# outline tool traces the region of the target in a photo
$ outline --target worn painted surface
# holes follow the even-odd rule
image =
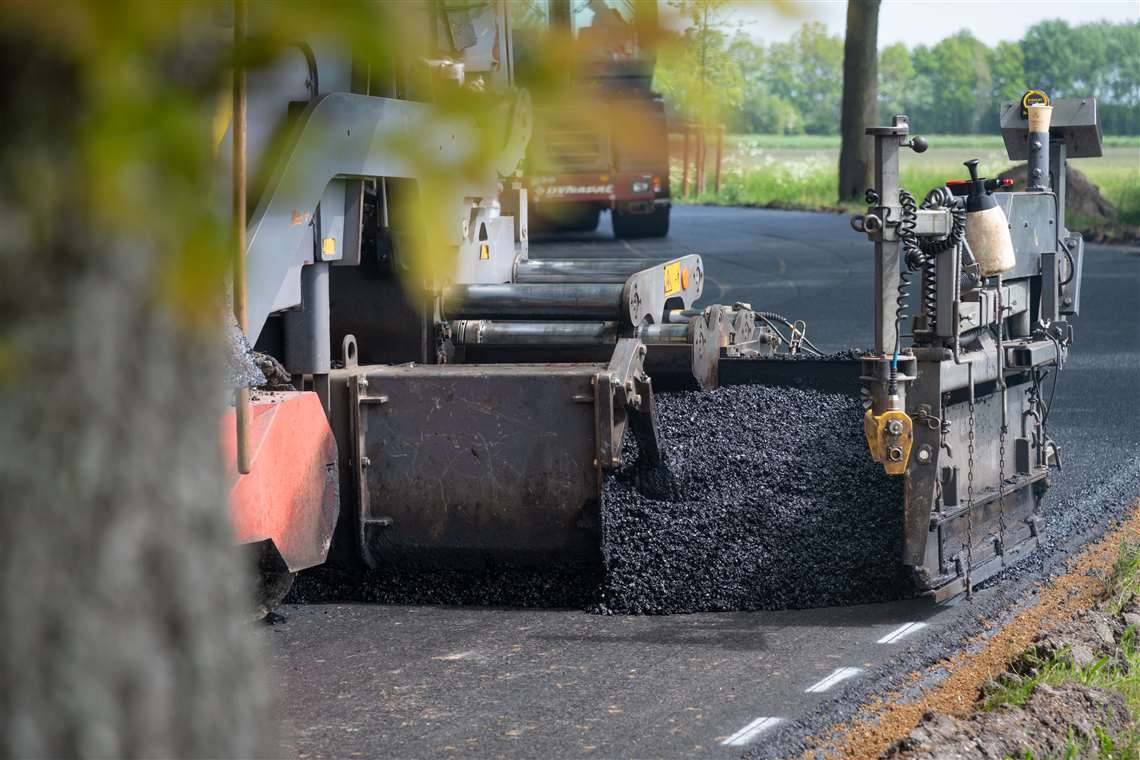
[[[232,487],[230,493],[230,511],[236,537],[239,543],[251,543],[271,539],[290,570],[295,571],[321,564],[327,554],[339,507],[336,477],[337,447],[319,400],[312,392],[258,392],[251,404],[251,471],[239,476],[235,468],[235,441],[233,408],[228,409],[221,419],[221,445]]]

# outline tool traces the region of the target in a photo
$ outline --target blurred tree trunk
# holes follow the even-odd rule
[[[849,0],[847,10],[846,33],[844,53],[843,88],[841,115],[841,145],[839,163],[839,197],[841,201],[861,198],[865,189],[870,186],[873,157],[873,142],[863,131],[876,120],[877,100],[877,34],[880,0]]]
[[[247,620],[242,567],[232,543],[216,436],[224,397],[219,343],[212,325],[185,319],[158,288],[176,254],[151,237],[108,222],[91,192],[90,125],[97,102],[82,54],[55,35],[55,23],[8,25],[0,12],[0,61],[7,74],[0,96],[6,139],[0,153],[0,215],[6,241],[0,249],[0,535],[0,684],[0,757],[243,757],[280,754],[271,737],[269,694],[256,635]],[[141,148],[137,143],[115,144],[115,134],[103,134],[110,162],[130,160]],[[168,189],[158,169],[132,176],[159,200]],[[132,79],[117,84],[140,101],[146,96]]]

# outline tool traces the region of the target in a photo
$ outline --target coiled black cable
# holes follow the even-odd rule
[[[949,235],[940,239],[926,238],[920,241],[923,252],[929,255],[936,255],[950,250],[961,241],[965,234],[966,220],[965,210],[962,201],[954,196],[947,187],[943,186],[931,190],[926,196],[921,206],[924,210],[944,208],[949,209],[952,215],[952,227]]]
[[[926,257],[920,245],[915,231],[917,224],[917,204],[913,196],[906,190],[900,188],[899,201],[901,212],[897,230],[902,256],[896,300],[896,338],[895,355],[899,354],[901,347],[901,337],[903,324],[908,317],[907,311],[910,293],[910,285],[914,272],[918,271],[925,263]]]
[[[930,333],[934,333],[936,324],[938,292],[937,275],[937,256],[952,249],[959,244],[964,236],[966,223],[965,209],[945,185],[933,189],[927,194],[921,206],[925,210],[948,208],[952,215],[952,224],[950,234],[942,238],[923,238],[918,241],[921,252],[922,281],[921,292],[922,307]]]

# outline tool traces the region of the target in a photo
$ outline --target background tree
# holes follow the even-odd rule
[[[834,134],[838,124],[843,85],[838,73],[843,63],[843,49],[839,38],[827,34],[826,27],[820,22],[807,22],[785,43],[774,43],[769,49],[769,62],[767,77],[772,93],[800,110],[805,132],[809,134]]]
[[[258,648],[249,625],[243,572],[228,524],[217,439],[223,389],[217,321],[223,311],[219,286],[227,262],[223,231],[203,206],[211,187],[210,119],[227,62],[224,27],[211,36],[206,18],[195,34],[164,4],[59,2],[45,15],[31,5],[0,4],[0,59],[12,79],[0,96],[6,124],[0,163],[0,214],[11,231],[0,253],[0,481],[4,495],[0,598],[0,755],[10,757],[226,757],[275,755],[268,689]]]
[[[228,517],[225,473],[218,447],[219,420],[228,391],[224,369],[224,296],[232,252],[226,205],[219,197],[213,135],[235,62],[229,3],[156,3],[151,0],[56,0],[47,14],[39,4],[0,1],[0,61],[12,79],[0,95],[6,134],[0,153],[0,214],[6,234],[0,252],[0,536],[0,757],[278,757],[269,690],[256,631],[250,628],[252,572],[241,563]],[[303,39],[323,39],[379,63],[424,34],[398,4],[359,1],[328,4],[250,2],[251,36],[236,58],[253,68]],[[503,141],[489,99],[465,90],[433,104],[437,118],[465,117],[474,146],[464,164],[446,164],[424,145],[418,124],[391,138],[420,176],[420,228],[436,222],[412,256],[416,261],[437,256],[448,231],[437,222],[457,175],[482,176]]]
[[[1078,53],[1074,44],[1076,39],[1069,24],[1062,19],[1042,21],[1029,29],[1021,42],[1025,64],[1025,72],[1031,76],[1030,86],[1058,94],[1072,90],[1073,75],[1077,68]]]
[[[1107,134],[1140,134],[1140,23],[1097,22],[1075,26],[1056,20],[1042,22],[1030,28],[1022,40],[1000,42],[991,49],[967,32],[958,32],[932,46],[919,45],[910,50],[900,42],[881,49],[878,60],[878,119],[888,119],[893,113],[907,113],[928,132],[993,133],[997,130],[1000,102],[1018,98],[1029,87],[1042,87],[1055,97],[1096,96],[1103,128]],[[736,132],[836,134],[840,129],[837,117],[843,72],[842,39],[828,35],[822,26],[808,22],[790,40],[764,45],[738,32],[726,50],[742,73],[743,95],[731,110],[730,124]]]
[[[879,0],[848,0],[846,38],[844,49],[841,139],[839,162],[839,200],[849,200],[861,197],[871,179],[873,142],[865,133],[865,128],[875,120],[877,109],[878,54],[877,43]]]
[[[691,119],[711,127],[724,119],[729,111],[740,104],[744,90],[744,80],[737,58],[729,53],[722,14],[728,0],[673,0],[670,4],[687,20],[688,25],[679,37],[663,40],[655,73],[655,86],[670,101],[672,108]]]
[[[661,40],[654,82],[655,88],[664,95],[674,114],[679,114],[683,120],[697,123],[705,135],[713,135],[743,100],[745,84],[737,59],[729,53],[722,14],[728,0],[671,0],[671,4],[690,24],[679,37]],[[698,149],[706,148],[703,141],[698,143]],[[703,178],[698,168],[698,182]]]
[[[915,103],[915,90],[917,83],[917,75],[909,52],[904,44],[900,42],[885,47],[879,52],[878,75],[878,98],[879,102],[878,119],[886,124],[892,115],[906,112],[908,105],[912,107]]]
[[[996,133],[999,128],[1000,104],[1005,101],[1019,99],[1027,89],[1024,70],[1024,54],[1019,43],[1002,41],[989,52],[989,63],[992,85],[990,101],[981,121],[981,129],[986,132]]]

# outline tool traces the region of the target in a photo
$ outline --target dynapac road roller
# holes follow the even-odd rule
[[[743,305],[701,305],[706,266],[697,252],[676,258],[530,259],[525,185],[518,172],[531,130],[530,99],[513,85],[511,3],[496,2],[429,2],[405,7],[428,32],[387,66],[368,65],[317,39],[284,46],[237,85],[234,118],[221,144],[250,200],[244,221],[244,271],[234,283],[235,303],[249,343],[282,365],[294,390],[241,392],[223,435],[234,469],[233,515],[240,539],[263,549],[266,607],[283,594],[291,574],[329,559],[350,567],[429,563],[597,561],[603,475],[621,464],[627,431],[645,458],[659,450],[653,393],[663,385],[708,389],[727,383],[814,384],[862,394],[868,455],[906,483],[898,517],[906,536],[901,561],[914,569],[920,589],[939,598],[961,593],[1021,556],[1042,539],[1041,505],[1060,452],[1048,435],[1043,373],[1064,363],[1079,305],[1083,240],[1064,226],[1066,159],[1101,154],[1095,99],[1048,102],[1044,96],[1002,105],[1001,126],[1009,156],[1029,161],[1030,188],[1014,193],[970,167],[920,201],[899,185],[900,151],[926,149],[903,115],[867,131],[875,146],[875,184],[852,226],[874,244],[874,346],[857,360],[798,362],[774,356],[800,350],[802,334],[780,317]],[[447,256],[430,272],[417,264],[425,219],[415,212],[429,184],[437,199],[428,222]],[[489,151],[480,174],[458,169],[473,151]],[[480,104],[471,114],[449,106],[459,99]]]

